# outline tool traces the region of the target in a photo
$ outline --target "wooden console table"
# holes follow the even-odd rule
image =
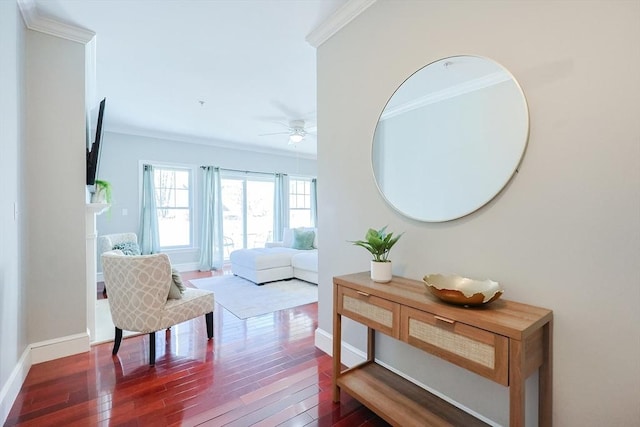
[[[539,426],[552,426],[552,311],[546,309],[501,299],[482,307],[467,308],[443,303],[429,293],[422,282],[395,276],[390,283],[381,284],[371,281],[369,271],[349,275],[334,277],[333,362],[333,401],[339,402],[341,389],[360,401],[392,425],[401,426],[473,426],[486,424],[383,367],[375,362],[375,330],[383,333],[508,387],[510,403],[510,427],[519,427],[525,424],[525,379],[537,370],[539,375]],[[367,360],[363,363],[346,370],[341,367],[342,315],[368,326]]]

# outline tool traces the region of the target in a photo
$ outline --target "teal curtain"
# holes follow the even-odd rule
[[[317,179],[313,178],[311,181],[310,191],[311,215],[312,226],[317,227],[318,218],[317,207]]]
[[[203,166],[203,182],[202,219],[200,243],[201,250],[199,268],[200,271],[208,271],[214,269],[222,269],[224,259],[223,248],[223,224],[220,169],[216,167],[208,166]]]
[[[143,165],[142,194],[142,202],[141,211],[140,230],[139,234],[140,238],[139,245],[142,254],[151,254],[160,252],[159,233],[156,203],[154,179],[154,169],[152,165]]]
[[[287,174],[275,173],[274,209],[273,240],[278,241],[283,239],[283,232],[285,228],[289,227],[289,183]]]

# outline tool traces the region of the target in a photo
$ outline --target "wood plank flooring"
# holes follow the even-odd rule
[[[340,404],[331,401],[331,358],[314,346],[314,332],[317,327],[317,303],[242,320],[238,319],[218,304],[214,313],[214,340],[207,341],[204,317],[172,327],[170,331],[158,332],[156,338],[156,366],[148,366],[148,335],[124,339],[117,356],[111,357],[112,343],[93,346],[90,352],[38,364],[32,367],[4,426],[324,426],[388,426],[383,420],[344,393]],[[185,280],[212,275],[208,273],[184,273]],[[98,288],[98,298],[103,291]]]

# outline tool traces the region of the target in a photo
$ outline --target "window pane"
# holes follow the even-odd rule
[[[272,180],[265,180],[246,178],[222,178],[223,232],[225,239],[225,258],[233,249],[264,247],[265,242],[271,240],[273,223],[274,184]]]
[[[189,187],[189,175],[188,171],[175,171],[174,179],[175,181],[175,187],[177,188],[188,189]]]
[[[247,248],[264,247],[265,242],[271,238],[273,227],[274,184],[272,181],[255,181],[247,180]]]
[[[189,189],[185,190],[179,189],[175,191],[175,202],[174,206],[181,207],[188,207],[189,205]]]
[[[223,234],[228,246],[224,253],[243,248],[243,234],[244,236],[243,225],[244,218],[243,211],[243,189],[244,185],[242,180],[232,179],[222,179],[221,185],[222,191],[223,215]]]
[[[290,210],[290,228],[305,227],[309,227],[311,224],[311,218],[309,210]]]
[[[190,182],[191,170],[156,167],[154,176],[159,228],[159,238],[161,247],[191,246],[191,227]]]
[[[162,216],[159,215],[158,221],[161,247],[184,246],[190,245],[190,218],[189,211],[185,209],[165,209]]]
[[[310,180],[298,179],[291,179],[289,188],[290,214],[289,221],[291,227],[307,227],[311,225],[311,213],[310,208],[311,204],[310,195]]]
[[[157,193],[158,207],[175,207],[175,196],[173,188],[158,188]]]

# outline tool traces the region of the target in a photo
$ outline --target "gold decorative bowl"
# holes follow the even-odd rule
[[[440,274],[433,274],[424,276],[423,280],[428,290],[434,295],[444,301],[455,304],[469,306],[477,306],[490,303],[498,299],[503,294],[503,290],[500,286],[498,282],[487,280],[481,281],[454,275],[445,276]]]

